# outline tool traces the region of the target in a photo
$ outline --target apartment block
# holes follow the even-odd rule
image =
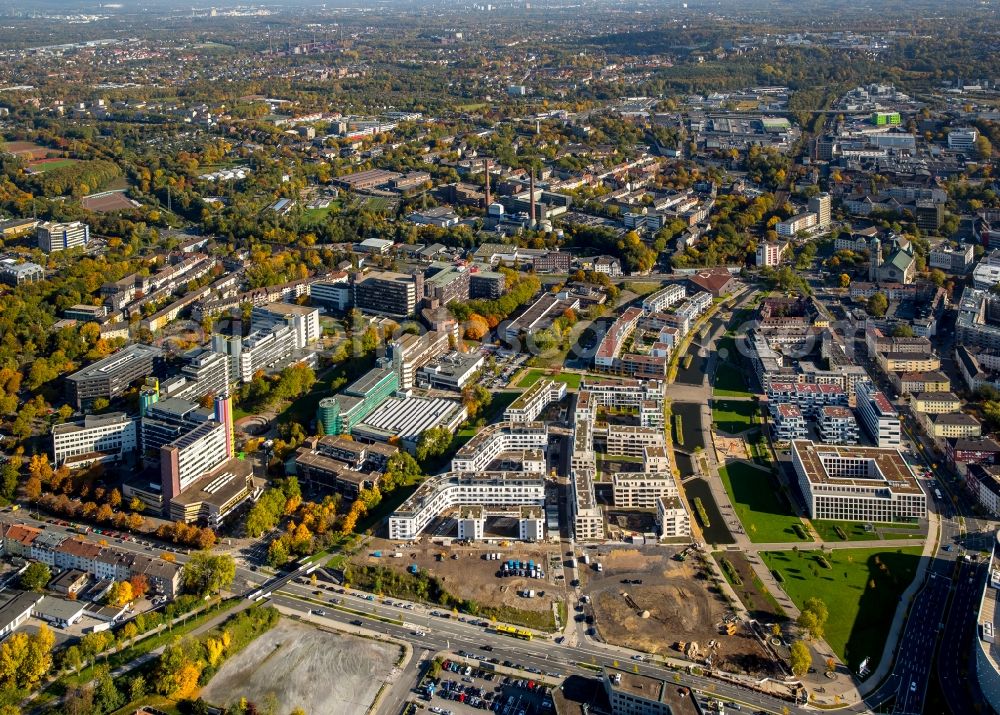
[[[819,409],[818,427],[821,441],[828,444],[857,444],[860,439],[860,428],[851,410],[841,406],[826,406]]]
[[[779,404],[772,407],[773,424],[773,437],[779,441],[790,441],[796,439],[804,439],[808,433],[806,422],[801,411],[795,404]]]
[[[567,392],[567,387],[565,383],[544,379],[540,379],[517,397],[507,408],[504,413],[504,420],[512,422],[533,422],[550,403],[558,402],[564,398]]]
[[[356,279],[353,285],[354,299],[354,306],[363,312],[384,315],[392,317],[408,317],[416,311],[417,305],[423,296],[423,275],[414,275],[384,271],[376,271]]]

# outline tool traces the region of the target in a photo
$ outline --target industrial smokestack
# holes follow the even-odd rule
[[[529,176],[530,207],[529,222],[529,228],[535,228],[535,193],[534,170],[532,166]]]
[[[488,212],[491,202],[490,179],[490,163],[489,159],[484,159],[485,187],[485,198],[486,208]]]

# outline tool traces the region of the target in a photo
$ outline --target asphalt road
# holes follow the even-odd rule
[[[973,640],[976,636],[977,611],[987,567],[986,562],[972,563],[962,561],[959,567],[953,596],[937,658],[938,678],[948,706],[954,715],[962,715],[981,711],[976,707],[985,703],[978,690],[978,685],[974,676],[975,668],[971,660]]]
[[[620,652],[588,640],[575,647],[558,644],[547,638],[537,638],[530,641],[517,640],[459,620],[454,616],[447,618],[429,615],[433,609],[414,604],[413,610],[366,599],[366,594],[352,591],[343,595],[324,589],[319,597],[315,588],[292,582],[280,591],[273,591],[270,600],[284,607],[302,612],[323,610],[325,619],[342,625],[361,620],[364,629],[409,642],[416,652],[463,651],[517,663],[523,669],[532,668],[552,679],[560,679],[571,674],[594,677],[593,666],[618,664],[644,674],[670,679],[680,674],[679,683],[713,697],[740,702],[743,706],[775,713],[789,712],[800,713],[808,712],[783,701],[757,693],[751,690],[710,678],[675,672],[650,663],[628,660]],[[404,621],[403,625],[383,622],[372,616]],[[492,653],[482,650],[483,645],[492,646]],[[336,606],[342,606],[361,613],[340,610]],[[405,603],[394,599],[388,599],[394,604]],[[344,604],[330,603],[341,598]],[[314,600],[322,601],[328,605],[317,605]]]

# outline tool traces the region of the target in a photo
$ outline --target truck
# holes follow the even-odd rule
[[[596,569],[598,572],[602,572],[603,570],[603,565],[599,562],[597,562],[596,565]]]

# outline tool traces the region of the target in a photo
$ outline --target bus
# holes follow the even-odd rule
[[[525,640],[531,640],[533,636],[530,631],[503,624],[496,626],[495,631],[498,633],[507,635]]]

